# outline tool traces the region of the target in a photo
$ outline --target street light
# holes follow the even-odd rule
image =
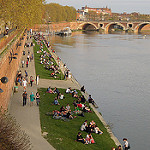
[[[6,77],[2,77],[0,80],[3,84],[6,84],[8,82],[8,78]]]
[[[3,84],[6,84],[8,82],[8,78],[6,77],[2,77],[0,80]],[[3,93],[3,91],[0,87],[0,93]]]
[[[10,51],[9,62],[10,64],[12,60],[12,59],[16,59],[18,58],[13,56],[15,55],[18,55],[18,53],[14,53],[13,50],[13,48],[11,53]]]

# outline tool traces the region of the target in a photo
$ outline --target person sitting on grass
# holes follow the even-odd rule
[[[55,96],[54,103],[52,104],[56,105],[60,105],[56,97]]]
[[[83,112],[81,111],[80,110],[78,107],[75,107],[75,110],[73,112],[76,114],[81,114]]]
[[[89,109],[91,108],[89,108],[85,105],[84,104],[83,111],[84,112],[91,112],[89,113],[93,112]]]
[[[88,144],[92,144],[95,143],[94,139],[91,134],[92,133],[87,134],[86,139],[86,140]]]
[[[59,90],[55,87],[53,91],[55,95],[56,93],[59,94]]]
[[[47,93],[54,94],[53,90],[50,88],[49,89],[47,92]]]
[[[87,120],[85,120],[83,124],[81,126],[80,130],[83,131],[87,131],[88,125],[87,124]]]
[[[60,109],[60,112],[66,112],[66,110],[64,106],[63,105]]]
[[[80,142],[84,144],[88,144],[84,138],[82,137],[81,132],[78,132],[77,138],[77,142]]]
[[[61,99],[61,100],[65,98],[63,93],[60,93],[60,95],[59,99]]]
[[[84,103],[86,102],[86,100],[84,96],[82,94],[81,98],[81,102]]]
[[[80,103],[76,105],[78,106],[76,107],[82,108],[82,110],[85,106],[85,105]]]
[[[71,119],[77,118],[75,117],[77,116],[72,116],[71,114],[71,110],[67,112],[66,118]]]
[[[94,102],[95,104],[93,97],[92,99],[91,95],[89,95],[88,102],[93,104],[94,106]]]
[[[87,132],[90,133],[94,133],[94,128],[90,123],[87,128]]]
[[[76,108],[77,106],[77,104],[75,100],[74,100],[73,104]]]
[[[85,89],[83,85],[81,88],[81,91],[85,93]]]
[[[67,94],[71,92],[71,87],[70,87],[66,89],[66,92]]]
[[[72,111],[70,109],[69,102],[66,107],[66,111]]]
[[[56,76],[55,72],[52,72],[50,76],[56,78]]]
[[[100,134],[100,135],[104,133],[99,129],[100,128],[96,125],[95,124],[94,131],[96,134]]]

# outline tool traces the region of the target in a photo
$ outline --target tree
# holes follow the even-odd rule
[[[46,21],[47,22],[49,21],[49,17],[52,22],[69,21],[67,22],[71,21],[76,20],[76,9],[73,7],[66,6],[62,6],[56,3],[49,3],[51,4],[46,4],[45,7],[44,18]]]
[[[7,112],[3,111],[0,110],[0,149],[3,150],[29,150],[31,148],[31,144],[28,136],[22,131],[21,130],[19,125],[17,125],[16,120],[14,118],[7,114]]]
[[[7,23],[7,22],[11,22],[12,23],[20,28],[23,27],[28,27],[33,25],[37,23],[40,23],[42,18],[43,2],[45,1],[41,0],[8,0],[0,0],[0,19],[3,20]]]

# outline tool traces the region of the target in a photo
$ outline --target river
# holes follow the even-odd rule
[[[122,144],[122,140],[125,136],[131,144],[131,149],[136,150],[150,150],[150,141],[149,143],[150,135],[150,35],[145,36],[141,35],[125,34],[101,34],[94,32],[91,33],[80,33],[82,34],[75,33],[70,37],[56,37],[51,39],[55,44],[55,48],[56,52],[61,58],[81,85],[84,85],[88,93],[92,95],[99,107],[98,109],[102,114],[105,120],[110,126],[114,134],[119,140]]]

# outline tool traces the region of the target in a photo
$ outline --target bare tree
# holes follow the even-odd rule
[[[5,111],[0,110],[0,150],[27,150],[31,149],[31,145],[30,140],[29,138],[25,132],[21,130],[20,126],[16,123],[16,120]]]

